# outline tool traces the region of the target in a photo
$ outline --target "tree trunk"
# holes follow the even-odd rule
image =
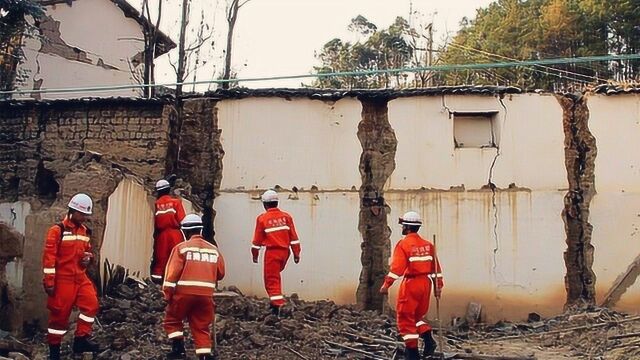
[[[235,25],[237,18],[239,7],[239,0],[232,0],[227,16],[228,27],[227,42],[225,57],[225,61],[224,72],[222,79],[225,80],[229,80],[231,71],[232,45],[233,36]],[[229,82],[225,82],[221,84],[223,89],[228,89],[230,86]]]
[[[186,61],[186,31],[188,23],[189,9],[189,0],[182,0],[182,14],[180,27],[179,44],[179,55],[176,78],[176,102],[182,94],[183,85],[181,84],[185,81]]]

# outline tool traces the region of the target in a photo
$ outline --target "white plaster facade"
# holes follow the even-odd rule
[[[488,96],[448,96],[399,98],[388,103],[389,121],[397,137],[396,168],[385,187],[385,198],[392,211],[387,221],[392,230],[392,248],[401,236],[396,220],[403,212],[414,208],[425,216],[424,237],[437,235],[446,278],[446,316],[463,315],[469,301],[483,303],[487,319],[526,317],[531,310],[547,315],[561,311],[564,303],[564,225],[561,217],[567,185],[564,155],[562,109],[553,95],[522,94],[500,98]],[[358,100],[349,98],[327,103],[309,99],[250,98],[241,100],[223,100],[217,106],[224,151],[221,194],[216,200],[216,238],[227,259],[229,270],[225,285],[235,284],[248,294],[264,295],[261,267],[252,264],[249,249],[256,216],[263,211],[258,196],[261,190],[279,185],[283,188],[281,207],[294,216],[303,247],[302,262],[298,265],[291,263],[284,273],[285,293],[295,292],[307,299],[330,299],[341,302],[354,302],[360,272],[359,193],[360,180],[359,163],[362,150],[357,134],[362,108]],[[496,148],[455,148],[453,138],[453,119],[449,112],[495,112],[500,153],[493,170],[492,182],[500,189],[515,188],[497,192],[493,208],[493,194],[489,189],[480,190],[489,183],[489,171],[496,155]],[[289,191],[294,187],[305,190],[296,193]]]
[[[19,65],[17,86],[18,90],[31,90],[35,88],[72,88],[138,84],[131,71],[135,66],[134,57],[144,50],[143,33],[140,23],[131,17],[127,17],[121,8],[112,0],[92,0],[58,1],[42,0],[45,5],[47,27],[59,26],[59,37],[66,46],[56,45],[59,49],[52,51],[45,43],[58,43],[45,33],[44,37],[34,37],[26,39],[24,47],[25,58],[23,63]],[[113,91],[91,92],[90,97],[136,97],[142,94],[141,89],[123,89]],[[29,97],[53,99],[84,97],[86,93],[81,92],[27,94],[17,97]],[[60,51],[71,51],[64,56]],[[59,50],[62,46],[67,50]],[[171,47],[176,45],[167,44]]]

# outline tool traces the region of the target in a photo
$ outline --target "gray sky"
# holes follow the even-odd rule
[[[352,18],[361,14],[381,28],[387,28],[398,15],[409,19],[410,0],[252,0],[241,9],[234,39],[233,66],[239,78],[307,74],[319,63],[314,55],[328,41],[336,37],[349,40],[355,40],[347,28]],[[414,24],[427,23],[433,19],[435,32],[434,36],[437,43],[444,43],[447,36],[455,34],[460,20],[465,16],[473,18],[478,7],[487,6],[493,0],[413,0],[413,10],[418,12],[413,17]],[[203,50],[201,57],[211,59],[204,65],[200,64],[198,80],[211,79],[214,63],[218,74],[222,71],[222,59],[227,29],[224,14],[227,0],[193,0],[191,25],[198,25],[203,7],[209,19],[214,11],[218,14],[214,21],[207,20],[214,28],[216,34],[214,48]],[[174,7],[165,11],[162,29],[178,40],[178,29],[177,22],[180,13],[177,0],[170,0]],[[266,82],[248,82],[240,85],[250,87],[299,87],[301,80],[279,80]],[[158,73],[159,81],[168,82],[176,79],[166,57],[159,62]]]

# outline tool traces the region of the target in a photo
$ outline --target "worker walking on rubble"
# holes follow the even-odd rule
[[[418,339],[422,338],[424,343],[423,356],[427,357],[433,355],[437,346],[432,336],[431,327],[423,319],[428,310],[432,286],[433,286],[436,298],[440,298],[442,288],[444,284],[440,265],[436,255],[435,247],[432,243],[422,238],[418,233],[422,223],[420,216],[417,212],[410,211],[404,214],[399,220],[404,238],[400,240],[394,249],[389,271],[380,290],[381,294],[387,294],[390,286],[400,277],[404,277],[399,290],[396,308],[398,330],[406,345],[405,359],[416,360],[420,358],[418,347]]]
[[[49,359],[54,360],[60,359],[60,348],[62,340],[68,329],[69,318],[74,306],[78,307],[79,312],[73,345],[72,349],[73,353],[98,352],[98,346],[89,340],[93,325],[99,306],[96,289],[86,273],[86,269],[95,256],[91,251],[90,238],[91,232],[83,223],[92,213],[93,204],[91,199],[87,194],[80,193],[73,196],[68,204],[68,212],[62,222],[54,225],[47,231],[43,255],[44,289],[48,296],[47,301],[47,308],[49,312],[47,341],[49,345]]]
[[[170,183],[163,179],[158,181],[155,186],[157,197],[155,204],[154,231],[154,242],[153,255],[151,265],[151,278],[154,283],[161,284],[166,265],[172,250],[176,245],[183,241],[183,236],[180,230],[180,223],[186,215],[181,200],[170,196]]]
[[[278,208],[278,194],[273,190],[267,190],[262,194],[261,199],[266,212],[257,217],[251,250],[253,262],[257,263],[261,247],[266,247],[264,258],[264,284],[270,300],[271,311],[274,315],[279,316],[281,307],[286,303],[282,292],[281,273],[285,268],[290,255],[290,248],[293,255],[295,263],[299,263],[301,249],[292,216]]]
[[[168,359],[180,359],[185,358],[186,354],[184,343],[184,318],[188,321],[195,346],[195,352],[199,359],[216,359],[212,354],[212,343],[209,329],[215,315],[214,310],[213,294],[218,280],[222,279],[225,274],[225,268],[223,256],[215,246],[205,240],[202,236],[203,224],[199,215],[190,214],[183,218],[181,225],[181,231],[187,241],[179,244],[171,252],[164,277],[163,290],[165,298],[168,301],[164,323],[164,328],[172,342],[172,350],[167,355]]]

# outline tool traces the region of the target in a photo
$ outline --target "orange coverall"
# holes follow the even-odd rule
[[[277,208],[271,208],[257,217],[251,252],[252,250],[253,259],[257,259],[259,251],[262,246],[266,247],[264,258],[264,283],[271,305],[279,307],[284,305],[285,301],[282,290],[281,277],[281,272],[284,270],[290,254],[290,247],[295,259],[299,259],[301,250],[300,244],[291,215]]]
[[[180,223],[185,216],[185,212],[181,200],[174,198],[169,195],[163,195],[155,201],[154,236],[154,249],[151,270],[151,277],[157,280],[161,279],[165,271],[166,265],[172,250],[175,246],[183,241],[183,236],[180,230]]]
[[[49,311],[48,332],[48,342],[51,346],[60,344],[68,328],[68,320],[74,305],[80,310],[75,333],[76,338],[90,335],[95,318],[99,308],[97,293],[93,284],[86,274],[86,269],[81,263],[85,253],[91,253],[90,236],[90,230],[83,225],[78,226],[66,217],[61,224],[54,225],[49,229],[46,237],[43,258],[43,270],[44,274],[43,283],[45,287],[54,287],[54,294],[47,298],[47,307]]]
[[[187,319],[191,330],[197,354],[211,354],[211,340],[209,329],[214,317],[214,309],[213,294],[217,281],[222,279],[225,274],[225,266],[223,257],[216,247],[197,234],[185,242],[181,243],[172,250],[167,266],[164,278],[163,291],[168,302],[164,323],[164,327],[170,339],[176,339],[184,337],[183,320]]]
[[[383,287],[390,287],[397,278],[404,277],[400,287],[396,306],[398,330],[404,341],[407,348],[417,348],[419,336],[430,330],[431,326],[422,320],[428,311],[431,291],[434,281],[440,290],[444,285],[440,264],[435,255],[435,249],[432,243],[424,239],[417,233],[410,233],[397,244],[394,250],[390,267],[390,271],[385,278]]]

